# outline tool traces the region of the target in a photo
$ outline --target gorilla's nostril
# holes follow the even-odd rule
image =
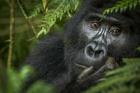
[[[102,50],[96,50],[94,54],[95,57],[99,57],[99,56],[104,54],[104,51]]]
[[[87,49],[87,52],[90,57],[92,57],[93,56],[95,51],[94,50],[92,47],[93,46],[89,46]]]

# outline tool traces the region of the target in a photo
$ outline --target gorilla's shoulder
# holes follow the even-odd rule
[[[53,53],[56,49],[60,49],[61,48],[62,49],[64,45],[63,42],[63,36],[62,32],[52,32],[54,33],[50,33],[43,38],[38,42],[36,47],[33,49],[38,50],[43,52],[47,51],[48,52],[52,50],[53,50]]]
[[[52,64],[54,63],[61,62],[63,61],[64,49],[63,36],[62,32],[52,32],[54,33],[50,33],[38,42],[36,46],[34,47],[26,61],[26,63],[33,65],[39,64],[39,65],[43,64],[44,66],[44,62],[46,64],[51,62]],[[48,65],[47,67],[49,68]]]

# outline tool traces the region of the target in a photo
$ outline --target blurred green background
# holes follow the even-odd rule
[[[8,59],[8,55],[9,47],[9,43],[12,42],[12,55],[11,56],[12,66],[17,66],[23,62],[29,51],[33,46],[36,41],[40,38],[48,33],[48,31],[56,30],[61,31],[62,28],[61,28],[67,19],[71,17],[71,16],[75,11],[79,4],[79,1],[77,0],[23,0],[13,0],[14,4],[13,9],[14,7],[13,13],[13,17],[14,21],[12,24],[9,22],[11,22],[10,18],[12,14],[11,13],[11,6],[12,0],[0,0],[0,33],[0,60],[5,66],[9,64],[7,63]],[[12,31],[12,41],[10,39],[10,25],[14,25],[13,26]]]

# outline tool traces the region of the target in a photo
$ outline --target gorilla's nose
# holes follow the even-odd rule
[[[105,47],[101,44],[97,45],[96,43],[92,43],[88,44],[85,50],[86,56],[91,59],[96,61],[104,59],[102,58],[106,56],[106,51]]]

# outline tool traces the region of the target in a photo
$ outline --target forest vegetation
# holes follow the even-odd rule
[[[28,78],[29,74],[33,73],[33,69],[27,66],[22,66],[24,65],[24,61],[31,50],[35,45],[37,41],[41,39],[44,35],[45,37],[49,31],[53,31],[55,30],[59,31],[63,31],[64,23],[66,23],[74,14],[78,8],[80,4],[81,0],[0,0],[0,93],[20,93],[21,90],[23,85],[26,78]],[[102,82],[88,89],[85,93],[140,93],[140,58],[124,58],[123,60],[126,64],[125,66],[109,72],[107,73]],[[136,7],[140,6],[140,0],[120,0],[112,7],[108,9],[107,9],[102,13],[105,15],[111,13],[127,11],[133,11]],[[51,86],[46,84],[41,81],[38,81],[29,88],[26,93],[55,93],[55,89]],[[140,48],[136,49],[140,51]]]

